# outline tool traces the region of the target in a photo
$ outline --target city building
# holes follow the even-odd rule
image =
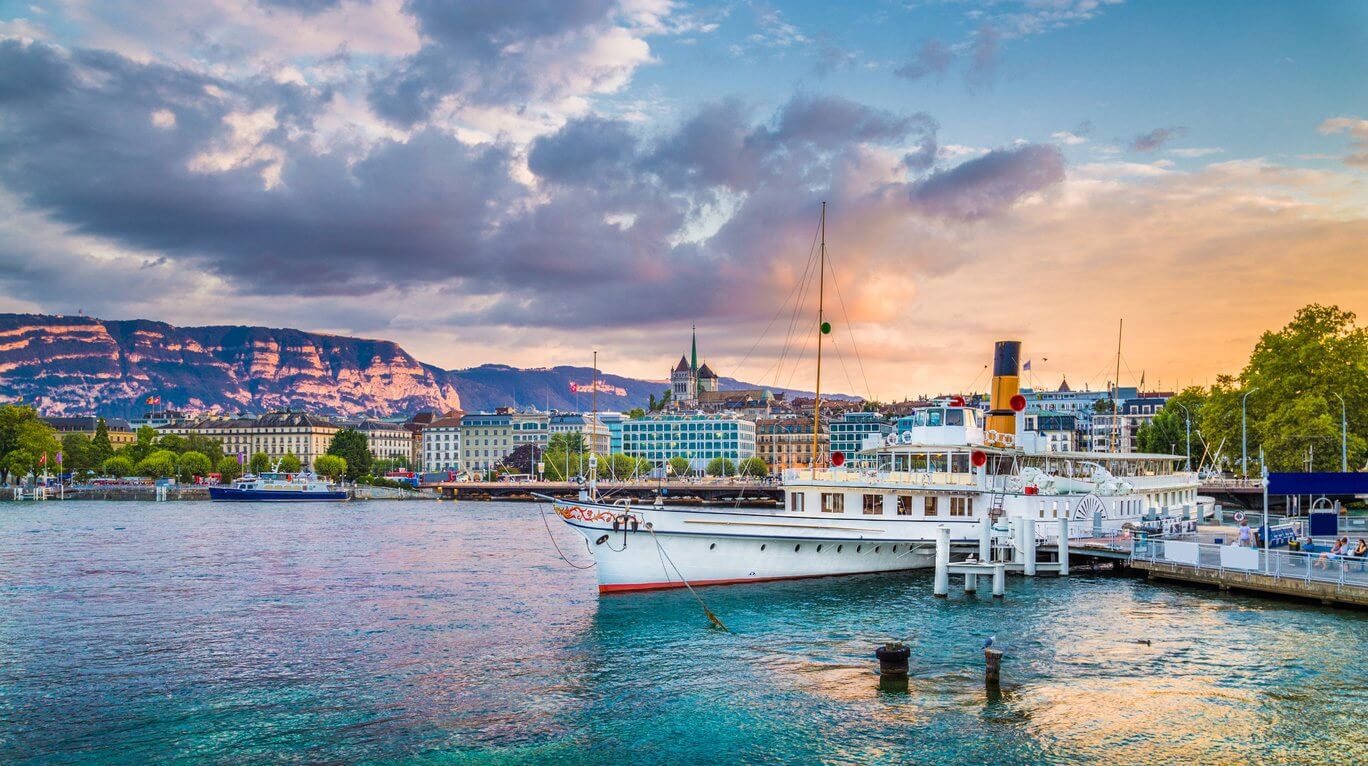
[[[679,362],[670,373],[672,408],[680,410],[697,409],[699,402],[699,395],[703,392],[717,392],[719,387],[719,378],[705,362],[700,368],[698,363],[696,330],[695,326],[692,335],[690,351],[688,355],[682,355]]]
[[[311,467],[318,456],[326,453],[333,436],[342,428],[339,424],[318,415],[288,411],[269,413],[256,418],[206,417],[191,421],[180,421],[158,429],[159,433],[187,435],[192,434],[219,440],[225,455],[242,455],[245,460],[257,453],[265,453],[272,461],[291,454],[298,458],[304,466]]]
[[[623,425],[623,453],[632,457],[643,458],[657,464],[675,457],[682,457],[690,461],[691,470],[704,470],[711,459],[721,457],[738,462],[757,454],[755,423],[738,417],[718,414],[675,412],[626,421]]]
[[[583,435],[585,447],[592,452],[603,455],[608,455],[611,448],[611,432],[608,426],[592,414],[574,413],[555,413],[550,416],[548,423],[548,433],[552,436],[559,433],[573,434],[577,433]]]
[[[545,450],[548,445],[550,430],[550,414],[545,412],[529,411],[529,412],[513,412],[510,417],[510,424],[514,448],[526,444],[535,444],[539,450]]]
[[[462,414],[454,411],[442,417],[425,424],[421,429],[421,470],[425,472],[448,471],[461,471],[463,467],[461,460],[461,430]]]
[[[756,438],[756,454],[769,466],[772,473],[779,473],[786,469],[810,467],[813,460],[813,418],[793,414],[757,418],[755,422]],[[830,453],[831,437],[827,426],[823,423],[818,434],[818,454],[824,458]]]
[[[61,435],[72,434],[81,434],[93,438],[98,428],[99,416],[42,417],[41,419]],[[134,443],[136,439],[136,432],[127,421],[119,418],[105,418],[105,424],[111,445],[115,449]]]
[[[369,419],[350,425],[366,437],[368,449],[375,458],[392,461],[403,461],[412,466],[412,433],[401,423]]]
[[[1045,412],[1036,412],[1026,411],[1022,418],[1022,426],[1018,431],[1035,433],[1045,441],[1046,449],[1051,452],[1071,452],[1079,449],[1081,436],[1077,425],[1078,420],[1076,415]]]
[[[403,423],[403,427],[410,435],[410,466],[416,469],[421,469],[423,456],[421,431],[442,416],[438,413],[433,411],[420,411]]]
[[[872,457],[866,457],[859,454],[864,445],[866,437],[876,435],[882,440],[893,431],[894,427],[882,413],[858,411],[847,411],[832,420],[829,425],[830,437],[830,449],[832,453],[841,452],[847,461],[854,465],[872,465],[876,460]]]
[[[1092,414],[1090,426],[1090,447],[1093,451],[1126,453],[1138,451],[1135,445],[1139,429],[1143,424],[1152,420],[1172,395],[1168,392],[1138,394],[1136,390],[1123,387],[1119,390],[1122,396],[1117,404],[1115,413],[1109,408]],[[1124,395],[1132,392],[1130,397]]]
[[[609,429],[610,440],[609,454],[618,454],[622,452],[622,425],[628,418],[624,413],[616,412],[599,412],[598,419]]]
[[[154,411],[144,412],[142,416],[130,419],[128,423],[132,431],[136,432],[141,427],[147,426],[157,429],[161,429],[176,423],[189,419],[185,412],[177,410],[166,410],[158,409]]]
[[[512,416],[508,411],[489,413],[468,413],[462,418],[460,442],[463,468],[473,473],[483,473],[492,469],[514,449]]]

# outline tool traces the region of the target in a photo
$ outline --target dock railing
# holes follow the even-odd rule
[[[1289,551],[1276,549],[1265,551],[1261,549],[1177,539],[1151,538],[1134,546],[1131,553],[1131,559],[1225,572],[1255,574],[1280,579],[1289,579],[1368,587],[1368,559],[1339,556],[1333,558],[1322,552]]]

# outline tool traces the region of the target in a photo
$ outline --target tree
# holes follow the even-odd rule
[[[176,476],[177,472],[177,457],[175,453],[168,450],[155,450],[149,454],[135,465],[134,470],[138,475],[156,478]]]
[[[279,461],[279,470],[286,473],[299,473],[302,469],[302,464],[299,458],[292,453],[286,453]]]
[[[196,476],[203,477],[211,472],[214,464],[209,457],[201,453],[193,451],[187,451],[179,456],[178,466],[180,479],[185,482],[192,482]]]
[[[368,441],[364,433],[352,428],[345,428],[335,434],[328,447],[327,454],[335,455],[344,459],[346,463],[346,477],[350,480],[354,480],[362,476],[370,474],[372,470],[373,456],[369,450]]]
[[[519,445],[501,459],[496,468],[500,473],[509,474],[517,474],[536,475],[535,465],[537,458],[542,457],[545,451],[534,444],[527,443]]]
[[[114,450],[105,417],[98,417],[95,433],[91,441],[91,445],[93,453],[92,458],[95,465],[100,465],[114,454]]]
[[[80,433],[67,433],[61,439],[62,470],[71,472],[84,471],[97,468],[101,461],[97,457],[90,437]]]
[[[649,395],[648,406],[650,412],[654,412],[658,410],[658,407],[656,395],[653,393]]]
[[[638,407],[632,409],[627,412],[627,419],[640,419],[646,417],[646,411],[642,408]]]
[[[548,452],[557,450],[575,452],[582,452],[586,450],[584,434],[581,432],[560,432],[550,436],[547,448]]]
[[[731,459],[720,457],[710,459],[705,470],[709,476],[734,476],[737,472],[736,465]]]
[[[182,444],[182,453],[189,452],[198,452],[209,458],[211,464],[215,464],[224,456],[221,440],[198,434],[190,434],[184,437]]]
[[[314,460],[314,469],[317,473],[327,477],[334,481],[338,481],[348,473],[348,465],[346,459],[334,454],[324,454]]]
[[[133,475],[135,470],[135,464],[127,457],[119,455],[114,455],[102,462],[101,469],[105,475],[117,477],[124,477]]]
[[[16,449],[11,451],[4,457],[4,467],[12,483],[17,483],[31,472],[35,472],[37,468],[37,458],[31,453],[23,449]]]
[[[0,409],[0,455],[4,455],[4,468],[12,478],[15,474],[9,467],[27,465],[18,475],[25,475],[36,466],[41,455],[49,455],[48,460],[55,460],[55,455],[61,448],[53,428],[39,418],[32,408],[4,404]],[[15,452],[21,452],[12,461],[9,456]]]
[[[761,458],[753,456],[742,460],[739,466],[739,473],[744,476],[762,478],[770,475],[770,468]]]
[[[141,460],[158,448],[158,432],[150,426],[142,426],[137,430],[135,443],[125,446],[119,451],[135,463]]]
[[[567,451],[563,448],[548,449],[539,459],[545,466],[545,478],[551,481],[567,481],[584,474],[587,455],[580,451]]]
[[[606,471],[608,476],[614,480],[623,481],[639,478],[645,473],[649,471],[649,464],[642,460],[620,453],[610,455],[605,465],[601,464],[600,472]]]
[[[1223,375],[1211,389],[1201,417],[1204,442],[1213,448],[1224,440],[1228,464],[1238,471],[1241,447],[1241,403],[1247,404],[1249,474],[1257,474],[1259,448],[1264,450],[1268,468],[1274,471],[1305,470],[1310,452],[1314,451],[1316,469],[1339,470],[1341,396],[1348,425],[1348,456],[1351,470],[1363,465],[1368,452],[1368,337],[1368,328],[1357,327],[1355,314],[1334,307],[1314,304],[1301,308],[1284,328],[1263,333],[1238,379]]]
[[[688,475],[691,470],[691,462],[686,458],[677,456],[669,459],[668,464],[672,470],[674,476],[682,477]]]
[[[1200,431],[1201,423],[1201,411],[1207,400],[1207,395],[1201,387],[1190,387],[1174,396],[1155,414],[1154,418],[1142,424],[1136,435],[1136,452],[1168,454],[1172,451],[1181,454],[1187,454],[1189,411],[1191,416],[1193,454],[1189,456],[1193,466],[1197,466],[1202,456]]]
[[[236,479],[240,476],[242,471],[236,457],[232,456],[224,456],[219,459],[216,464],[216,472],[220,474],[220,483],[228,483]]]
[[[272,469],[272,462],[269,456],[263,452],[257,452],[251,455],[249,462],[250,471],[254,474],[259,474],[267,472]]]

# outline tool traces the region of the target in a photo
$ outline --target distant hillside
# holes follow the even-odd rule
[[[475,411],[502,406],[573,409],[590,407],[590,394],[571,392],[571,383],[590,384],[593,370],[581,367],[521,369],[493,363],[457,371],[420,363],[394,342],[306,332],[298,330],[240,326],[180,327],[148,320],[110,321],[81,316],[0,314],[0,399],[30,401],[40,396],[43,410],[51,414],[93,412],[124,417],[142,412],[147,395],[161,396],[163,406],[217,412],[260,411],[290,406],[339,416],[407,414],[422,409]],[[645,406],[652,394],[660,395],[667,383],[604,374],[604,382],[627,391],[625,396],[600,392],[599,408],[609,410]],[[760,387],[725,378],[720,382],[723,389]]]

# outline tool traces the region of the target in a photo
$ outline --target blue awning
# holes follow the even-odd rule
[[[1368,473],[1313,472],[1315,473],[1269,473],[1268,478],[1268,490],[1269,494],[1286,495],[1296,494],[1313,495],[1325,495],[1368,494]]]

